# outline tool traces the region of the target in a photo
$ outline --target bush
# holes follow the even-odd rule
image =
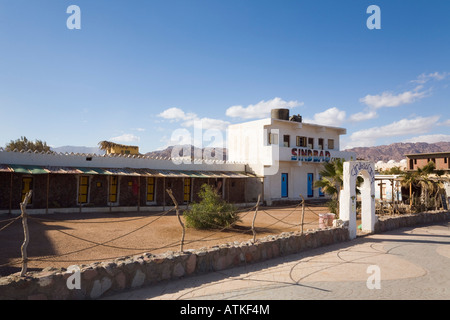
[[[240,220],[235,208],[233,205],[228,203],[221,198],[211,185],[203,184],[199,193],[200,201],[201,202],[192,204],[191,209],[187,210],[183,215],[185,218],[187,227],[191,227],[199,229],[209,229],[229,227]]]
[[[326,205],[330,212],[336,214],[336,219],[340,218],[339,217],[339,202],[335,199],[329,199],[331,200],[327,201],[325,205]]]

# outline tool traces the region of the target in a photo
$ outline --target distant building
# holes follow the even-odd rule
[[[380,172],[381,171],[385,171],[393,168],[397,168],[401,170],[401,171],[405,171],[407,168],[407,161],[408,160],[404,159],[398,162],[394,160],[389,160],[388,162],[380,161],[376,162],[375,165],[375,170]]]
[[[385,201],[391,202],[396,201],[402,201],[402,190],[401,181],[402,179],[400,175],[383,175],[377,174],[379,175],[375,175],[375,199]]]
[[[450,171],[450,152],[438,152],[434,153],[410,154],[406,155],[407,165],[407,171],[413,171],[426,165],[430,162],[432,162],[436,165],[436,170],[441,170]]]
[[[440,180],[443,181],[444,191],[445,189],[448,204],[450,207],[450,152],[437,152],[434,153],[410,154],[406,155],[407,163],[407,171],[414,171],[426,165],[430,162],[432,162],[435,164],[436,170],[444,170],[444,175],[439,177]]]
[[[112,154],[133,155],[138,155],[139,153],[139,147],[137,146],[132,146],[120,144],[108,141],[101,141],[99,144],[102,149],[106,151],[106,154]]]

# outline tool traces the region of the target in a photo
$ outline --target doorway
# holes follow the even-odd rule
[[[288,197],[288,174],[286,173],[282,173],[281,176],[281,197],[283,198]]]
[[[307,180],[307,196],[309,197],[313,197],[314,195],[314,189],[313,185],[314,181],[314,174],[312,173],[308,173]]]

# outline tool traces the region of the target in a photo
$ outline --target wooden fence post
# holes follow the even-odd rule
[[[171,189],[166,189],[167,192],[171,198],[175,206],[176,212],[177,217],[180,224],[182,228],[182,236],[180,246],[180,251],[183,252],[184,241],[185,235],[185,227],[182,221],[181,220],[179,213],[179,210],[178,203],[173,195],[173,194]]]
[[[21,247],[22,261],[22,269],[20,275],[21,277],[25,276],[25,275],[27,271],[27,248],[29,241],[29,232],[27,222],[27,218],[26,207],[30,199],[32,194],[32,190],[30,190],[25,196],[25,197],[22,203],[20,203],[21,212],[23,228],[24,230],[24,241]]]
[[[303,231],[304,227],[304,222],[305,206],[305,202],[304,198],[300,193],[300,197],[302,198],[302,210],[301,227],[301,233],[303,236],[304,229]]]
[[[256,232],[254,226],[258,210],[259,206],[259,205],[261,194],[260,195],[259,193],[258,198],[253,219],[252,224],[253,241],[254,244],[256,240]]]

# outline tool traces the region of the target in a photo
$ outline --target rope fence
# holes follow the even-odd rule
[[[20,276],[25,276],[30,266],[49,267],[61,266],[62,263],[73,264],[79,264],[123,258],[127,256],[166,250],[179,246],[179,251],[183,252],[186,247],[192,248],[201,246],[205,241],[216,245],[225,243],[230,239],[245,241],[257,242],[257,235],[263,237],[274,232],[271,228],[277,225],[277,233],[294,230],[303,233],[304,227],[314,225],[318,228],[319,211],[328,212],[324,205],[307,203],[301,194],[302,201],[294,205],[267,207],[260,204],[261,196],[259,194],[256,204],[252,207],[237,209],[239,216],[238,220],[225,227],[212,225],[213,229],[198,231],[190,231],[183,222],[182,215],[179,205],[171,190],[165,190],[173,201],[174,207],[163,212],[137,217],[119,219],[113,218],[102,221],[92,221],[88,218],[81,218],[81,221],[77,221],[31,216],[26,213],[26,206],[31,197],[32,189],[28,192],[20,205],[22,213],[20,216],[0,221],[0,242],[4,232],[13,226],[16,221],[22,220],[24,240],[20,249],[21,257],[14,258],[0,255],[0,276],[7,276],[2,268],[16,269],[21,266]],[[173,211],[180,226],[181,240],[175,240],[171,237],[167,237],[168,242],[162,245],[150,247],[146,246],[128,246],[126,238],[140,231],[153,232],[147,228],[162,219],[176,219],[169,216]],[[61,234],[65,240],[59,242],[70,244],[73,241],[80,241],[85,246],[60,253],[50,254],[30,255],[28,251],[29,244],[33,242],[33,231],[27,226],[30,222],[44,230],[50,230]],[[51,228],[53,223],[61,223],[65,226],[73,225],[76,231],[76,225],[87,224],[115,224],[119,225],[126,222],[140,223],[131,229],[104,241],[90,239],[82,235],[73,234],[59,228]],[[99,248],[114,250],[125,250],[126,254],[106,256],[100,258],[98,254],[94,259],[86,253]],[[186,239],[186,235],[198,234],[196,239]],[[305,222],[306,209],[309,215],[309,221]],[[105,236],[107,231],[100,230],[99,235]],[[143,244],[145,242],[145,235],[141,235]],[[121,240],[120,244],[113,244],[116,240]],[[247,223],[242,221],[247,218]]]

